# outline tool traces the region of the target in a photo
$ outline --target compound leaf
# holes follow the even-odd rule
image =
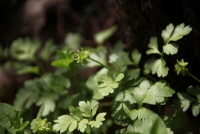
[[[99,79],[100,84],[97,86],[100,88],[99,91],[101,94],[101,95],[106,96],[110,94],[108,93],[112,93],[114,92],[114,88],[115,90],[118,86],[120,81],[124,78],[124,74],[120,73],[115,79],[114,81],[110,76],[106,75],[102,75]]]
[[[60,131],[60,133],[62,133],[66,131],[68,129],[70,129],[70,133],[71,132],[77,127],[77,123],[73,123],[77,121],[71,116],[69,115],[61,115],[63,116],[59,116],[57,120],[55,120],[53,121],[57,124],[53,125],[53,129],[56,131]]]
[[[157,74],[157,76],[160,77],[162,76],[163,77],[167,76],[169,68],[166,66],[165,67],[166,63],[165,60],[161,58],[156,60],[153,62],[152,68],[151,66],[152,74],[158,73]]]
[[[178,51],[178,45],[174,43],[172,44],[173,43],[169,43],[163,46],[163,52],[168,55],[171,54],[172,55],[177,53]]]
[[[90,127],[94,127],[98,128],[103,124],[101,123],[105,120],[104,116],[107,114],[105,113],[99,113],[97,116],[95,121],[91,121],[88,123],[92,126]]]
[[[86,101],[80,101],[79,104],[79,108],[81,111],[82,113],[83,111],[82,116],[87,117],[93,117],[94,113],[95,114],[98,107],[97,103],[98,104],[99,103],[93,102],[90,103],[89,101],[85,102]]]
[[[150,49],[145,52],[149,55],[150,54],[159,54],[160,56],[161,53],[158,49],[157,37],[152,37],[151,36],[150,41],[148,45],[148,46]]]
[[[15,58],[19,60],[32,60],[33,62],[35,55],[35,54],[38,48],[39,48],[39,44],[40,44],[39,40],[33,39],[31,39],[27,37],[25,38],[20,38],[12,42],[11,51],[11,55],[14,59]]]

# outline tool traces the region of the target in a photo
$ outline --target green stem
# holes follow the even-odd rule
[[[107,134],[103,129],[99,128],[103,134]]]
[[[189,72],[187,72],[189,71],[185,72],[193,78],[200,83],[200,80]]]
[[[113,104],[113,102],[102,102],[104,103],[100,103],[99,106],[100,107],[112,106]]]
[[[109,66],[105,65],[98,61],[94,59],[89,57],[88,59],[89,59],[101,65],[109,70],[111,70],[111,68]]]

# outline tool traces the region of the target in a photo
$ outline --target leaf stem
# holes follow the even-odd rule
[[[113,102],[102,102],[104,103],[100,103],[99,106],[100,107],[112,106],[113,104]]]
[[[189,72],[187,72],[189,71],[185,72],[193,78],[200,83],[200,80]]]
[[[103,134],[107,134],[103,129],[99,128]]]
[[[94,59],[89,57],[88,59],[89,59],[101,65],[109,70],[111,70],[111,68],[109,66],[105,65],[102,63]]]

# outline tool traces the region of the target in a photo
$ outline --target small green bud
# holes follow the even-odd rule
[[[179,76],[181,74],[184,75],[185,75],[188,70],[186,67],[188,64],[188,62],[184,62],[183,58],[181,61],[178,61],[177,59],[177,64],[175,66],[175,70]]]
[[[76,50],[78,51],[74,54],[75,58],[75,61],[76,59],[77,63],[81,63],[83,65],[87,63],[87,58],[88,60],[90,53],[91,55],[91,52],[87,50],[84,50],[82,47],[81,50]]]
[[[33,133],[34,132],[35,133],[39,131],[41,132],[41,131],[45,132],[49,131],[51,127],[51,123],[46,121],[48,120],[46,119],[41,120],[43,119],[38,120],[40,121],[35,122],[34,127]]]

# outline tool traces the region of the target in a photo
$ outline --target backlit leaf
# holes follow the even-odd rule
[[[178,51],[178,45],[173,43],[174,44],[171,43],[169,43],[163,46],[163,52],[168,55],[171,54],[172,55],[177,53]]]
[[[161,54],[161,53],[158,49],[157,37],[151,37],[150,40],[149,45],[148,43],[148,47],[151,48],[145,52],[149,55],[150,54]]]
[[[103,124],[101,123],[105,120],[104,116],[107,114],[105,113],[99,113],[97,116],[95,121],[91,121],[88,123],[92,126],[90,127],[94,127],[98,128]]]
[[[152,68],[151,66],[152,74],[157,74],[158,77],[162,77],[160,76],[164,77],[167,76],[169,68],[166,66],[166,64],[165,60],[160,58],[160,59],[155,60],[153,63]]]
[[[172,23],[168,25],[165,30],[163,30],[161,35],[164,41],[167,42],[168,42],[174,29],[174,25]]]
[[[176,41],[180,39],[184,36],[188,34],[192,31],[192,29],[189,25],[187,26],[186,27],[184,23],[179,24],[181,25],[176,26],[176,28],[174,30],[173,34],[171,36],[170,40],[172,41]]]

